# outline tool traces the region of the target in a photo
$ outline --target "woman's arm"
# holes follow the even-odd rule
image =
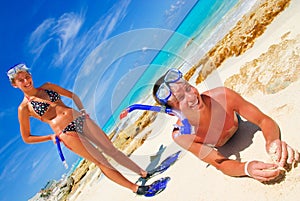
[[[28,111],[28,109],[27,104],[21,104],[18,109],[18,117],[20,126],[20,130],[22,138],[25,143],[37,143],[53,140],[54,135],[42,136],[35,136],[31,135],[30,130],[29,109]]]
[[[53,90],[60,94],[61,95],[69,98],[73,100],[78,109],[79,110],[83,110],[84,108],[82,103],[79,97],[74,93],[70,91],[55,84],[50,83],[48,82],[49,83],[45,83],[42,87],[48,88]]]

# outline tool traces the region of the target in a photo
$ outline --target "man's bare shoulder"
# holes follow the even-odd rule
[[[206,91],[205,90],[202,94],[213,98],[217,98],[218,100],[218,97],[222,98],[233,93],[236,93],[230,89],[226,87],[215,87],[217,88],[210,89]]]
[[[240,95],[234,91],[226,87],[217,87],[206,91],[201,94],[213,99],[218,102],[221,103],[228,105],[234,104],[235,101],[239,99],[240,99]]]

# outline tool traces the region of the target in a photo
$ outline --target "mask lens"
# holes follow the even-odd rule
[[[7,73],[8,75],[12,75],[16,73],[17,69],[17,67],[13,67],[15,68],[11,68]]]
[[[7,76],[10,78],[8,79],[13,79],[13,78],[17,72],[22,71],[28,71],[28,69],[25,64],[20,64],[16,65],[9,70],[7,72]]]
[[[170,69],[167,73],[164,79],[165,82],[168,83],[172,83],[176,82],[182,77],[182,73],[179,70],[175,69]]]
[[[177,69],[171,68],[173,69],[168,70],[164,78],[164,83],[160,85],[160,86],[156,94],[156,96],[162,103],[166,104],[168,100],[171,96],[172,93],[170,88],[169,85],[173,83],[175,83],[181,80],[182,76],[182,73]]]
[[[164,84],[161,84],[158,90],[156,95],[159,100],[165,103],[167,102],[171,95],[171,92],[169,88],[166,83],[162,83]]]

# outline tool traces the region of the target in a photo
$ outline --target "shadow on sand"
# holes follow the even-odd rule
[[[221,147],[217,148],[219,152],[223,154],[227,158],[233,155],[234,156],[236,157],[236,160],[241,161],[240,152],[244,150],[252,144],[254,135],[257,131],[260,131],[260,128],[254,124],[248,121],[243,121],[239,116],[239,127],[236,133],[226,144]],[[262,183],[265,184],[270,185],[282,182],[286,177],[286,173],[285,171],[281,171],[281,173],[275,179]],[[285,168],[288,170],[289,172],[289,168]]]
[[[239,127],[235,134],[233,136],[226,144],[221,147],[217,148],[219,152],[223,154],[226,158],[227,157],[234,155],[236,158],[236,160],[241,161],[240,152],[244,150],[252,144],[254,135],[257,131],[260,131],[260,128],[254,124],[248,121],[243,121],[239,116]]]

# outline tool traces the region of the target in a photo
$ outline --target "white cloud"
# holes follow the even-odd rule
[[[104,39],[107,39],[111,33],[115,28],[117,26],[118,22],[123,20],[127,13],[127,7],[129,6],[130,2],[131,1],[123,1],[119,4],[117,4],[111,9],[116,12],[112,12],[112,14],[108,15],[108,17],[106,19],[108,23],[107,22],[107,27],[105,32]]]
[[[48,33],[52,26],[54,25],[55,21],[53,18],[51,18],[46,20],[40,25],[39,25],[31,35],[28,42],[31,48],[31,54],[32,52],[35,56],[35,60],[40,56],[46,46],[51,40],[52,39],[48,37],[49,33]]]
[[[25,145],[21,148],[17,149],[12,145],[17,139],[12,139],[5,148],[2,148],[0,153],[2,153],[4,149],[10,149],[10,153],[5,155],[8,160],[2,161],[4,164],[2,171],[0,173],[0,180],[4,180],[4,178],[11,181],[16,180],[19,175],[23,173],[26,168],[30,168],[32,170],[28,173],[29,177],[29,183],[33,183],[42,177],[45,172],[47,172],[47,167],[53,162],[53,158],[57,156],[53,154],[55,149],[54,147],[53,150],[45,151],[43,148],[41,152],[41,146],[33,146]],[[32,156],[36,153],[39,153],[34,156]],[[10,148],[6,147],[9,146]]]
[[[58,46],[57,52],[53,55],[49,55],[50,59],[52,56],[52,63],[48,66],[63,66],[66,72],[64,82],[62,84],[70,86],[67,82],[76,78],[78,70],[85,60],[99,44],[108,39],[116,28],[126,16],[128,7],[131,1],[132,0],[124,0],[116,3],[108,10],[106,14],[102,15],[94,25],[87,29],[87,31],[83,31],[82,27],[88,28],[84,25],[85,19],[85,13],[78,14],[72,13],[66,13],[57,19],[50,18],[46,20],[34,31],[30,37],[29,44],[32,50],[31,51],[35,56],[35,60],[37,60],[50,42]],[[92,65],[89,71],[95,70]]]
[[[17,112],[17,108],[15,107],[11,107],[9,108],[5,108],[4,110],[0,111],[0,118],[4,118],[3,117],[5,118],[9,115],[13,115]]]
[[[167,11],[166,9],[165,13],[168,17],[169,16],[173,15],[178,10],[185,4],[185,0],[179,0],[174,4],[170,5],[170,7]]]
[[[52,56],[52,63],[48,66],[64,67],[64,79],[62,85],[70,89],[76,79],[81,76],[91,76],[93,72],[98,71],[98,72],[104,70],[99,62],[102,63],[102,59],[106,58],[106,54],[111,54],[111,52],[104,52],[104,55],[95,54],[94,50],[103,42],[110,38],[112,34],[127,15],[128,6],[130,5],[131,0],[117,1],[115,4],[90,27],[86,27],[85,23],[85,13],[78,14],[72,13],[65,13],[57,19],[50,18],[44,21],[32,34],[29,41],[29,44],[32,49],[32,51],[36,56],[37,60],[49,43],[53,44],[55,43],[58,49],[54,55],[49,55],[50,59]],[[74,91],[80,97],[89,97],[88,93],[91,88],[95,82],[88,80],[84,86],[84,90]],[[89,58],[88,65],[86,65],[86,59]],[[78,75],[79,72],[86,74]],[[82,67],[84,71],[78,70]]]
[[[25,159],[26,161],[30,153],[29,147],[24,147],[24,149],[18,149],[16,150],[11,152],[9,158],[8,156],[8,160],[4,161],[5,165],[0,175],[0,179],[1,181],[4,177],[11,180],[14,180],[17,175],[19,175],[20,174],[15,174],[15,171],[22,171],[23,168],[21,167],[24,163]],[[11,140],[9,146],[12,146],[13,140]],[[9,147],[4,148],[7,150],[8,148]]]
[[[107,55],[104,54],[111,54],[111,52],[102,51],[105,53],[103,54],[99,54],[100,49],[97,48],[100,44],[108,39],[116,28],[122,21],[126,17],[128,7],[130,3],[130,0],[122,1],[117,3],[104,15],[87,31],[83,33],[79,38],[76,38],[75,46],[72,51],[72,56],[69,57],[68,62],[65,66],[68,73],[65,80],[76,80],[78,76],[91,76],[93,72],[97,71],[98,72],[105,69],[100,69],[101,64],[104,59]],[[88,90],[84,90],[78,95],[81,97],[86,97]],[[91,81],[85,84],[85,89],[89,89]],[[80,65],[83,70],[77,70]],[[81,75],[75,74],[80,72]],[[106,46],[105,48],[110,48]],[[88,61],[86,60],[88,57]]]
[[[59,20],[58,20],[56,25],[54,28],[54,33],[58,35],[62,42],[62,46],[60,48],[64,49],[67,43],[75,37],[79,31],[81,26],[83,22],[83,19],[79,16],[76,15],[72,13],[68,13],[63,15],[62,15]]]
[[[52,35],[57,36],[56,40],[58,43],[58,51],[57,55],[55,59],[55,64],[60,65],[67,56],[68,58],[68,54],[72,53],[74,46],[76,43],[75,39],[84,21],[84,20],[83,16],[74,14],[75,13],[67,13],[63,15],[62,15],[53,28],[53,30]]]
[[[52,18],[44,20],[42,24],[39,25],[31,35],[29,39],[28,45],[29,45],[31,49],[31,53],[35,54],[35,59],[36,61],[50,42],[56,42],[58,47],[57,53],[53,63],[59,65],[72,49],[74,40],[80,29],[84,21],[83,15],[77,15],[74,13],[66,13],[61,16],[58,20]]]
[[[54,152],[54,150],[50,150],[47,152],[39,152],[38,156],[36,156],[34,160],[31,165],[32,165],[32,173],[29,178],[28,183],[34,183],[38,181],[48,170],[51,162],[52,163],[53,163],[53,159],[57,156],[53,154]]]
[[[143,53],[144,52],[148,50],[148,46],[147,48],[146,46],[142,48]]]
[[[119,67],[120,62],[121,64],[122,59],[118,60],[116,64],[115,64],[113,68],[109,68],[110,72],[105,74],[105,82],[101,82],[101,86],[100,91],[97,91],[97,95],[96,100],[98,100],[99,101],[95,104],[101,103],[101,101],[100,99],[104,98],[104,96],[105,92],[110,88],[107,86],[113,85],[115,75]]]
[[[86,107],[88,111],[94,111],[95,109],[94,107],[98,105],[102,105],[103,101],[104,98],[108,98],[104,95],[110,88],[110,86],[113,86],[113,82],[115,77],[116,71],[117,73],[119,63],[121,63],[121,59],[114,65],[114,69],[113,67],[109,68],[109,73],[105,72],[103,72],[103,77],[105,74],[105,80],[102,80],[100,85],[95,86],[95,83],[99,83],[96,80],[92,81],[88,79],[85,79],[84,90],[83,89],[81,94],[80,92],[80,97],[85,97],[84,100],[85,107]],[[93,90],[85,90],[87,89],[95,89]],[[96,79],[100,79],[102,78],[98,78]]]
[[[3,155],[3,152],[7,150],[8,148],[9,147],[17,141],[20,137],[19,135],[13,138],[9,141],[3,146],[1,147],[0,151],[0,155]]]
[[[171,26],[173,25],[175,20],[177,20],[178,16],[176,16],[180,13],[178,11],[186,4],[185,0],[180,0],[176,1],[176,3],[172,4],[171,4],[169,9],[165,11],[165,14],[167,18],[166,19],[166,25],[167,23],[170,27]]]

